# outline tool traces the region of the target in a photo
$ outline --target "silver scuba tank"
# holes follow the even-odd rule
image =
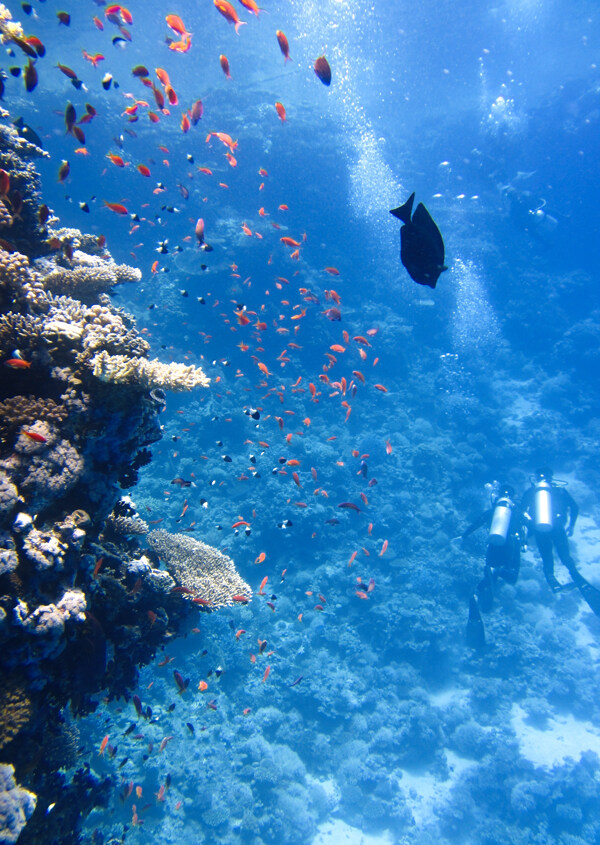
[[[533,516],[534,528],[537,532],[546,533],[552,531],[553,523],[552,494],[551,495],[552,486],[547,480],[541,480],[535,484],[535,490],[533,502]]]
[[[488,538],[489,544],[497,546],[503,545],[507,541],[514,503],[506,496],[500,498],[496,501],[492,517]]]

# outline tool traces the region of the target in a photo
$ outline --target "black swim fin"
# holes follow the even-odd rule
[[[411,220],[412,209],[415,196],[415,192],[413,192],[405,203],[401,206],[391,210],[390,213],[399,219],[405,224],[409,224]]]
[[[480,610],[485,613],[491,611],[493,604],[493,582],[491,569],[487,564],[484,568],[484,574],[482,579],[477,586],[476,593]]]
[[[589,583],[586,579],[585,580],[580,574],[576,581],[577,586],[582,596],[590,608],[596,616],[600,617],[600,591]]]
[[[485,647],[485,634],[483,622],[478,605],[477,598],[474,594],[470,599],[469,608],[469,616],[466,631],[466,641],[468,646],[473,649],[480,650]]]

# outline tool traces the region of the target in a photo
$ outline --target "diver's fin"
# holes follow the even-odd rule
[[[582,596],[595,615],[600,617],[600,590],[591,585],[588,581],[581,576],[578,577],[576,584]]]
[[[469,609],[469,615],[466,632],[466,642],[469,647],[478,650],[484,649],[485,644],[485,634],[483,622],[479,609],[477,599],[475,595],[470,598]]]
[[[411,219],[412,209],[415,196],[414,191],[405,203],[401,206],[391,210],[390,213],[399,219],[405,224],[409,224]]]

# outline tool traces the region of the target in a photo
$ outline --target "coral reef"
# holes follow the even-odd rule
[[[164,562],[167,570],[175,580],[177,585],[185,588],[209,610],[231,605],[240,600],[250,601],[253,593],[249,585],[239,576],[231,559],[216,549],[192,538],[181,534],[173,534],[161,529],[151,531],[147,538],[148,543]]]
[[[34,811],[36,804],[36,797],[31,793],[17,784],[14,777],[14,769],[11,765],[0,764],[0,843],[7,845],[11,843],[16,843],[27,821]]]
[[[0,166],[10,186],[0,205],[0,356],[3,375],[0,391],[0,758],[11,765],[0,769],[0,841],[14,842],[33,813],[23,840],[39,841],[47,822],[40,810],[34,813],[35,795],[17,787],[12,775],[38,795],[38,805],[57,804],[51,819],[61,843],[61,815],[75,843],[80,816],[105,799],[112,782],[99,783],[86,769],[77,770],[71,782],[53,771],[59,757],[73,765],[77,757],[77,730],[63,731],[64,709],[69,703],[75,715],[93,711],[99,705],[93,694],[105,689],[107,698],[129,696],[141,665],[147,663],[165,640],[176,635],[187,617],[199,608],[171,591],[176,582],[139,553],[138,540],[149,528],[120,490],[135,485],[139,470],[151,461],[150,445],[162,438],[159,416],[165,405],[161,389],[185,390],[210,384],[201,369],[147,359],[149,346],[128,314],[114,307],[107,293],[118,284],[140,281],[140,270],[116,263],[96,237],[59,226],[51,213],[38,215],[42,202],[39,177],[31,160],[45,154],[26,140],[11,126],[0,123]],[[23,33],[0,5],[0,34],[9,42]],[[64,800],[69,793],[81,798],[81,807]]]

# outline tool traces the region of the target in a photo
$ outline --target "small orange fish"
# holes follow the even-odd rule
[[[262,580],[259,588],[258,595],[264,595],[264,587],[265,587],[268,580],[268,576],[265,576]]]
[[[109,735],[105,735],[100,745],[99,752],[100,756],[103,756],[109,739]]]
[[[256,558],[254,562],[257,564],[263,563],[266,558],[266,554],[263,550]]]
[[[276,30],[276,37],[281,51],[284,57],[284,63],[292,60],[289,54],[289,45],[288,40],[285,34],[280,30]]]
[[[270,665],[268,665],[265,670],[262,681],[262,683],[265,683],[270,673]]]
[[[280,119],[282,123],[286,121],[287,117],[286,116],[286,112],[285,108],[281,102],[277,101],[275,104],[275,108]]]
[[[4,365],[16,370],[21,369],[29,369],[32,363],[19,358],[11,358],[4,362]]]
[[[280,238],[280,241],[285,245],[291,247],[300,247],[301,243],[294,239],[290,237],[286,236]]]
[[[247,23],[244,21],[240,21],[234,7],[226,0],[214,0],[214,5],[224,18],[230,23],[234,24],[236,34],[239,34],[239,27]]]
[[[334,267],[330,266],[324,268],[325,272],[329,273],[330,275],[339,276],[340,274],[339,270]]]
[[[236,633],[236,640],[239,640],[240,636],[247,632],[243,629],[239,629]]]
[[[388,548],[388,539],[384,540],[379,556],[383,556],[387,550]]]
[[[393,450],[392,444],[391,443],[389,439],[387,440],[386,441],[386,451],[387,455],[391,455]]]
[[[368,600],[368,594],[363,591],[356,590],[355,593],[358,598],[364,600]]]
[[[145,177],[150,177],[151,173],[150,169],[145,165],[143,164],[139,164],[136,169],[140,172],[139,173]]]
[[[103,201],[106,206],[112,211],[120,215],[127,215],[128,211],[126,207],[122,204],[118,203],[112,203],[107,201]]]
[[[118,167],[125,167],[125,163],[121,156],[114,154],[110,153],[106,155],[110,161]]]
[[[204,692],[207,688],[208,690],[208,684],[203,680],[202,679],[199,683],[198,688],[199,691]]]
[[[183,37],[190,35],[185,26],[181,18],[177,15],[173,14],[168,14],[165,19],[168,26],[175,32],[179,35]]]
[[[384,393],[388,393],[388,389],[384,386],[380,384],[375,384],[374,387],[378,390]]]

